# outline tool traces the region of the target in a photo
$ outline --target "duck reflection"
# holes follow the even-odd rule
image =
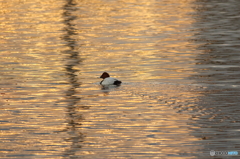
[[[84,120],[82,114],[80,114],[77,110],[77,109],[82,108],[86,109],[86,107],[80,107],[78,104],[81,99],[80,97],[76,96],[76,89],[80,87],[81,83],[78,80],[78,76],[75,74],[79,72],[79,70],[74,68],[76,66],[80,64],[81,60],[79,56],[79,52],[77,51],[76,46],[77,46],[76,39],[74,39],[74,35],[77,35],[76,30],[74,27],[73,21],[77,18],[74,14],[75,13],[73,12],[77,10],[76,6],[75,8],[76,4],[73,0],[66,0],[66,3],[63,7],[63,15],[65,27],[64,29],[65,35],[63,36],[63,40],[67,42],[66,46],[69,48],[63,52],[67,56],[65,60],[66,62],[65,66],[66,74],[70,87],[66,92],[66,96],[65,96],[67,103],[67,108],[66,112],[67,120],[66,122],[68,123],[65,130],[68,134],[68,138],[65,140],[69,143],[69,147],[65,150],[64,156],[69,156],[74,157],[77,151],[82,147],[81,144],[83,142],[84,136],[79,130],[80,127],[81,129],[81,121],[83,121]]]
[[[108,95],[109,93],[110,92],[115,90],[119,88],[121,86],[119,85],[101,85],[101,91],[105,94],[103,95]]]

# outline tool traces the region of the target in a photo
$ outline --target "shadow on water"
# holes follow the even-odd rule
[[[197,128],[193,130],[193,135],[200,139],[200,143],[204,144],[203,151],[209,154],[210,150],[220,151],[239,150],[240,146],[238,142],[239,130],[239,124],[240,120],[239,116],[240,90],[239,92],[240,81],[239,62],[240,64],[239,53],[239,37],[237,36],[240,30],[238,26],[240,22],[237,12],[237,8],[239,8],[240,2],[238,1],[227,1],[223,2],[209,1],[200,1],[196,1],[197,10],[197,14],[195,15],[196,21],[195,25],[197,32],[195,35],[193,40],[198,46],[197,50],[200,52],[196,59],[196,69],[197,74],[190,76],[198,83],[202,83],[207,86],[197,104],[200,114],[192,116],[193,126]]]
[[[76,90],[81,84],[78,80],[78,76],[75,74],[79,72],[79,70],[74,68],[74,66],[80,65],[81,61],[81,60],[79,56],[79,52],[77,51],[76,50],[77,43],[75,37],[74,39],[74,35],[77,35],[76,30],[73,23],[75,19],[76,21],[77,16],[74,15],[74,12],[78,9],[75,7],[77,3],[72,0],[66,0],[66,4],[63,7],[64,12],[63,13],[64,22],[65,26],[64,30],[65,34],[63,37],[63,40],[66,41],[68,49],[63,52],[63,53],[66,57],[65,61],[66,61],[65,67],[66,73],[70,87],[69,88],[66,92],[66,96],[65,97],[67,105],[66,109],[67,125],[64,131],[68,133],[69,136],[65,139],[69,144],[69,146],[65,151],[63,155],[66,156],[73,157],[75,156],[77,151],[82,147],[81,143],[82,143],[84,139],[84,135],[79,130],[80,127],[81,129],[81,121],[84,120],[82,116],[83,115],[76,110],[80,108],[78,104],[81,99],[81,98],[76,95]]]

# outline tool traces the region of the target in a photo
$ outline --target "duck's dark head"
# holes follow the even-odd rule
[[[102,72],[104,73],[99,77],[104,79],[111,76],[106,72]]]

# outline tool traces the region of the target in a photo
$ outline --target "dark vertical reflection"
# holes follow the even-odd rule
[[[238,115],[240,112],[239,106],[240,100],[240,60],[239,56],[240,40],[239,36],[240,30],[240,22],[239,13],[240,1],[235,0],[231,1],[216,1],[196,0],[196,12],[195,16],[196,22],[194,26],[196,29],[196,33],[193,40],[198,47],[197,50],[199,54],[196,59],[196,64],[195,75],[191,76],[198,84],[202,84],[206,86],[205,92],[203,90],[202,96],[197,103],[198,107],[201,111],[193,116],[192,116],[194,131],[193,135],[197,137],[204,146],[204,151],[209,154],[209,150],[221,151],[236,150],[240,150],[240,145],[237,141],[240,135],[239,130],[240,116]]]
[[[63,7],[63,15],[65,27],[64,29],[65,35],[63,36],[63,40],[67,42],[66,46],[69,48],[63,53],[66,55],[66,66],[65,64],[66,76],[67,76],[69,81],[68,82],[70,85],[69,89],[66,91],[67,111],[67,126],[65,130],[68,134],[68,138],[65,140],[70,144],[68,148],[66,150],[63,156],[67,156],[71,158],[76,157],[75,155],[77,151],[81,148],[81,144],[83,141],[84,137],[82,133],[81,133],[79,129],[81,128],[81,122],[83,119],[82,114],[80,114],[77,110],[79,107],[77,105],[81,99],[80,97],[76,96],[76,89],[80,87],[81,82],[78,82],[78,78],[77,74],[79,73],[79,70],[73,68],[76,66],[81,62],[79,55],[79,53],[76,48],[77,44],[76,39],[73,37],[77,35],[76,29],[74,26],[74,22],[77,18],[74,14],[74,13],[77,9],[76,7],[76,3],[72,0],[66,0],[66,4]]]

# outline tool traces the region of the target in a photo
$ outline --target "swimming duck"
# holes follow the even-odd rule
[[[102,85],[115,85],[119,86],[122,82],[115,78],[110,77],[110,76],[107,72],[103,72],[103,74],[99,77],[104,79],[99,83]]]

